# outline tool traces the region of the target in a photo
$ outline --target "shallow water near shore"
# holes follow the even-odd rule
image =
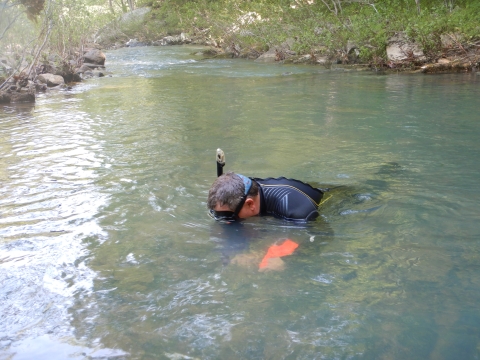
[[[194,47],[125,48],[107,53],[107,67],[113,76],[85,81],[71,90],[40,95],[36,104],[0,107],[0,359],[477,359],[480,355],[480,168],[479,75],[387,75],[310,66],[270,65],[235,59],[203,59],[193,55]],[[330,188],[321,207],[322,218],[302,226],[270,218],[254,218],[232,228],[219,225],[206,215],[206,196],[216,173],[214,158],[218,146],[226,152],[226,169],[256,177],[283,176]],[[259,265],[269,246],[288,238],[300,244],[294,254],[283,258],[278,271],[259,272]]]

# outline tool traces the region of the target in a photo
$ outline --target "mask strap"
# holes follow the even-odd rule
[[[235,174],[241,178],[244,184],[245,189],[244,194],[244,196],[247,196],[248,192],[249,192],[252,185],[252,180],[249,178],[245,176],[240,174]]]
[[[252,180],[249,178],[245,176],[240,174],[235,174],[237,175],[241,178],[244,184],[245,190],[244,189],[244,194],[234,213],[237,217],[242,208],[245,203],[248,193],[249,192],[252,185]]]

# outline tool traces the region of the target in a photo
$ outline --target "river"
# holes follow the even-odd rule
[[[52,91],[39,96],[35,105],[12,105],[0,107],[0,359],[451,359],[477,359],[480,355],[480,120],[479,112],[480,76],[475,74],[425,75],[398,74],[384,75],[333,67],[262,64],[240,59],[201,59],[193,46],[128,48],[107,52],[107,67],[112,76],[87,80],[67,91]],[[289,177],[332,188],[321,207],[321,218],[302,227],[272,218],[251,218],[233,233],[207,216],[206,197],[215,176],[215,150],[220,147],[226,152],[226,169],[257,177]],[[277,271],[259,271],[259,263],[269,246],[288,238],[300,244]]]

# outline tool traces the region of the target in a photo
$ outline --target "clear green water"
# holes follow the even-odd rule
[[[477,359],[480,354],[480,168],[479,75],[378,75],[317,67],[269,65],[239,60],[200,60],[186,47],[124,49],[107,53],[107,66],[114,76],[89,80],[68,91],[42,95],[35,106],[4,106],[0,111],[0,359],[112,358],[146,359]],[[239,231],[222,228],[206,215],[206,194],[215,177],[214,151],[220,146],[227,155],[226,169],[257,177],[284,176],[335,188],[322,206],[322,219],[303,227],[268,218],[250,219]],[[285,257],[282,271],[258,272],[258,265],[269,246],[288,237],[301,245],[292,256]]]

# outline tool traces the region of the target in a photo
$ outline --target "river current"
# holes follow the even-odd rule
[[[334,67],[263,64],[237,59],[201,59],[193,46],[130,48],[107,52],[107,68],[112,75],[88,80],[65,91],[51,91],[38,97],[37,104],[0,106],[0,359],[478,359],[480,355],[480,115],[480,74],[427,75],[383,75]],[[271,218],[251,218],[237,228],[225,228],[206,215],[206,196],[216,175],[215,152],[220,146],[226,153],[226,169],[256,177],[286,176],[328,188],[318,221],[301,226]],[[300,246],[274,270],[259,272],[259,264],[269,247],[288,238]]]

